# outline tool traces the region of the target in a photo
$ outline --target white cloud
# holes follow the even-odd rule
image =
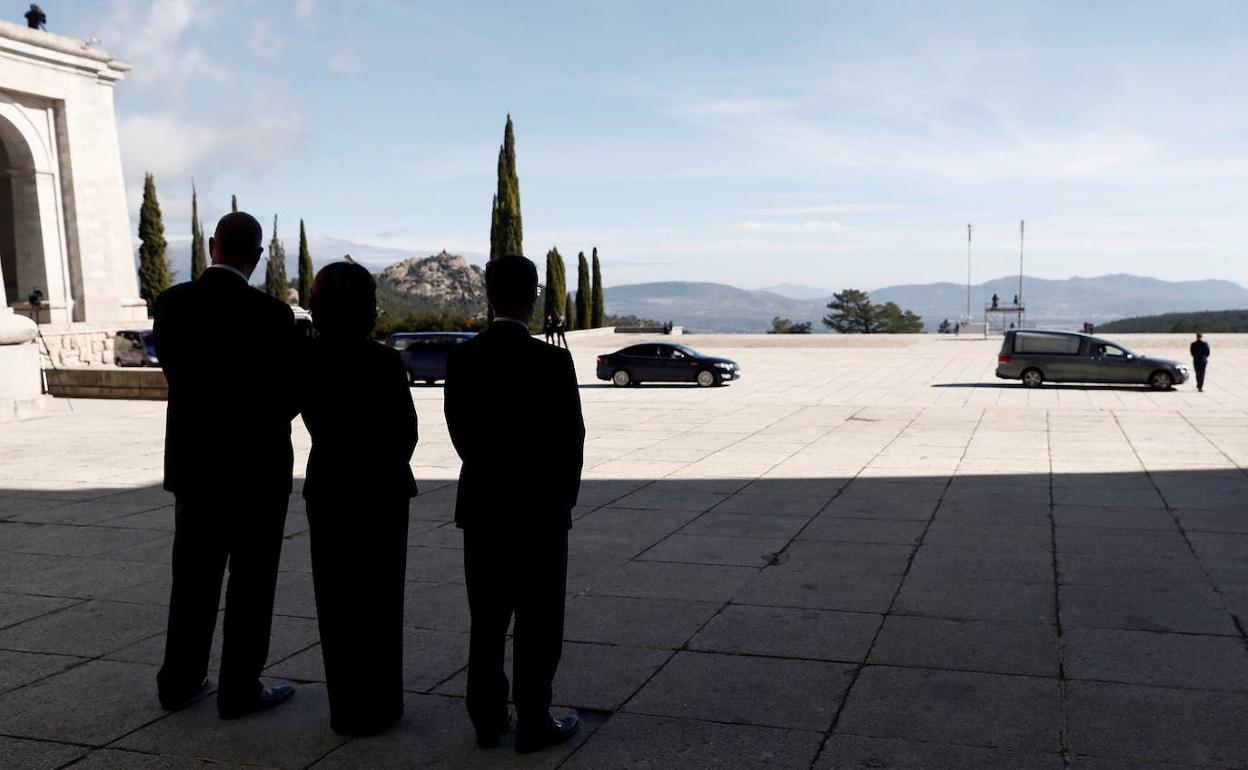
[[[133,66],[133,70],[127,75],[126,86],[141,92],[156,92],[168,98],[182,98],[190,82],[199,79],[225,84],[230,78],[230,69],[203,48],[184,39],[190,29],[212,26],[218,5],[198,0],[114,0],[109,13],[98,28],[103,47],[121,60]]]
[[[362,69],[363,62],[360,56],[352,51],[342,50],[337,50],[331,53],[327,65],[330,71],[344,74],[357,73]]]
[[[803,216],[823,214],[867,213],[886,212],[901,210],[905,207],[899,204],[877,203],[838,203],[836,204],[825,204],[783,207],[776,207],[760,209],[750,212],[755,216]]]
[[[257,18],[253,20],[249,38],[249,46],[253,52],[262,57],[271,59],[279,53],[285,44],[285,38],[275,31],[267,20]]]
[[[739,228],[750,232],[767,233],[818,233],[829,232],[839,229],[840,225],[834,221],[816,221],[791,222],[761,221],[751,220],[738,223]]]
[[[297,20],[306,25],[310,25],[314,18],[315,12],[315,0],[295,0],[294,7],[294,14]]]

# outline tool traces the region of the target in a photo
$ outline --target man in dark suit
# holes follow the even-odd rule
[[[172,287],[157,298],[154,315],[155,344],[169,387],[166,430],[164,488],[175,494],[175,535],[172,558],[173,577],[164,662],[157,679],[161,705],[170,710],[182,707],[207,688],[208,660],[225,568],[229,566],[217,711],[222,718],[233,718],[277,705],[293,695],[293,685],[265,688],[258,679],[267,659],[278,565],[292,475],[291,421],[296,411],[291,378],[295,324],[290,306],[251,287],[247,281],[261,258],[262,227],[250,214],[235,212],[222,217],[209,244],[213,264],[197,280]]]
[[[467,707],[481,748],[493,748],[512,724],[507,705],[508,680],[503,667],[507,628],[514,612],[514,699],[516,710],[516,751],[531,752],[568,740],[580,724],[575,716],[551,718],[552,683],[561,654],[567,567],[568,532],[579,489],[585,433],[575,372],[569,352],[532,339],[524,319],[530,319],[537,294],[537,270],[525,257],[510,255],[491,260],[486,267],[487,296],[496,316],[489,330],[453,348],[448,360],[445,390],[445,411],[451,439],[462,461],[455,515],[456,525],[464,530],[464,561],[471,620]]]
[[[1198,392],[1203,392],[1203,387],[1210,350],[1208,343],[1203,340],[1203,334],[1197,332],[1196,339],[1190,346],[1189,351],[1192,358],[1195,371]]]

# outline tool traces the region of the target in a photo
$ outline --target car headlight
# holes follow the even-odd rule
[[[717,362],[714,366],[725,369],[733,369],[734,365],[730,363],[722,362]]]

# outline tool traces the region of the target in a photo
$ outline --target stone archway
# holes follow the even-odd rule
[[[72,319],[73,307],[64,248],[63,224],[59,215],[59,177],[50,152],[18,105],[0,93],[0,267],[6,304],[24,314],[35,315],[26,299],[38,287],[44,294],[44,306],[39,310],[37,321],[68,321]]]

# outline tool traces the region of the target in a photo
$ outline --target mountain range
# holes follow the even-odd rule
[[[1061,280],[1025,278],[1023,299],[1029,324],[1077,329],[1085,321],[1097,324],[1114,319],[1151,313],[1248,308],[1248,289],[1230,281],[1214,280],[1172,282],[1122,273],[1088,278],[1076,277]],[[657,282],[610,287],[605,290],[606,311],[612,314],[633,314],[708,332],[762,332],[770,328],[772,317],[781,316],[798,322],[811,321],[818,331],[832,292],[789,284],[753,291],[717,283],[695,282]],[[891,301],[922,316],[926,328],[933,331],[942,319],[956,320],[967,313],[967,286],[950,283],[893,285],[868,292],[872,301],[879,303]],[[971,317],[982,320],[984,307],[995,292],[1002,303],[1010,303],[1018,289],[1017,275],[991,280],[971,287]]]

